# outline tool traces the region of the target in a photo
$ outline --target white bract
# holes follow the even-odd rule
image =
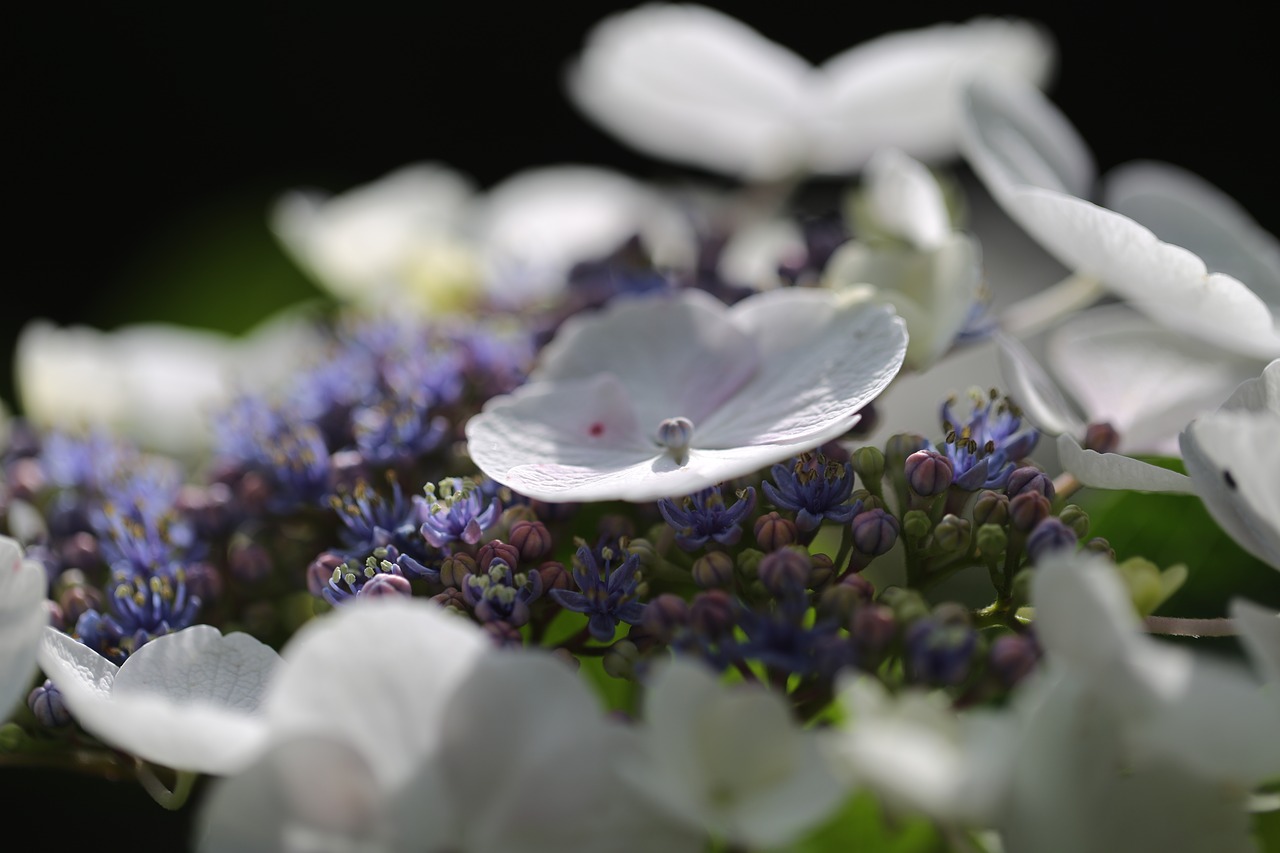
[[[47,582],[44,567],[35,561],[26,559],[20,543],[6,536],[0,536],[0,721],[5,718],[30,687],[36,667],[36,655],[42,633],[49,620],[45,604]]]
[[[962,146],[968,160],[1004,209],[1052,255],[1074,272],[1097,281],[1164,326],[1244,356],[1266,360],[1280,354],[1280,334],[1276,313],[1280,308],[1280,254],[1274,238],[1262,231],[1231,201],[1204,182],[1171,167],[1141,164],[1116,173],[1115,202],[1143,222],[1084,200],[1094,180],[1092,157],[1069,123],[1037,90],[1014,79],[976,81],[966,88],[962,101]]]
[[[858,422],[858,412],[887,386],[901,367],[907,343],[903,322],[883,307],[821,290],[787,288],[754,295],[729,308],[701,291],[687,290],[668,297],[617,301],[600,312],[571,319],[544,350],[530,382],[511,395],[495,398],[466,425],[469,453],[482,472],[522,494],[547,501],[627,500],[644,501],[686,494],[749,473],[839,437]]]
[[[915,157],[933,159],[951,156],[956,151],[957,119],[956,90],[975,72],[1013,77],[1039,85],[1047,78],[1055,53],[1048,36],[1036,26],[1017,20],[985,19],[887,35],[845,51],[817,67],[727,15],[702,6],[653,4],[612,16],[594,27],[569,78],[569,92],[580,108],[601,125],[641,151],[748,179],[773,179],[803,170],[840,175],[858,170],[880,148],[898,147]]]
[[[149,641],[119,666],[62,632],[47,627],[39,651],[40,666],[61,693],[68,708],[83,728],[109,745],[153,763],[180,770],[219,774],[238,772],[254,760],[266,742],[267,730],[260,706],[265,687],[280,665],[277,652],[245,633],[223,635],[211,626],[197,625]]]
[[[637,234],[660,263],[689,262],[693,251],[692,238],[680,213],[658,194],[621,174],[586,166],[551,167],[519,173],[480,196],[467,179],[440,164],[416,164],[331,198],[317,191],[291,191],[276,204],[272,224],[279,239],[318,282],[344,301],[401,312],[410,307],[435,313],[455,311],[489,301],[505,308],[517,308],[551,299],[559,293],[572,264],[602,256]]]
[[[951,229],[950,218],[941,188],[925,166],[896,150],[879,151],[869,165],[859,210],[870,234],[864,240],[847,243],[832,256],[824,277],[826,284],[837,289],[872,284],[875,300],[891,305],[904,320],[910,333],[905,365],[916,370],[925,370],[947,353],[968,322],[982,291],[981,251],[976,239]]]
[[[272,747],[252,769],[219,783],[206,802],[200,848],[205,851],[274,851],[288,848],[469,853],[548,853],[570,850],[628,851],[701,850],[699,835],[671,829],[619,792],[613,764],[628,757],[633,744],[622,729],[606,722],[589,690],[564,663],[542,652],[498,651],[476,626],[424,600],[358,600],[306,626],[285,649],[287,669],[271,688],[263,706],[272,732]]]
[[[845,790],[828,767],[814,733],[801,729],[778,694],[755,685],[726,686],[700,664],[677,658],[655,673],[648,685],[643,711],[642,750],[635,765],[624,770],[625,779],[674,818],[697,830],[709,830],[716,836],[753,849],[786,845],[825,818],[844,798]]]
[[[1007,851],[1153,850],[1250,850],[1247,799],[1254,787],[1280,774],[1280,694],[1265,689],[1248,670],[1152,640],[1142,631],[1124,586],[1107,560],[1082,553],[1047,557],[1037,564],[1032,583],[1036,631],[1046,655],[1036,681],[1015,700],[1014,712],[1021,721],[1021,734],[1009,746],[1013,771],[1001,826]]]
[[[211,416],[240,392],[264,389],[287,376],[320,346],[318,333],[304,315],[288,312],[259,325],[244,336],[234,337],[212,331],[158,324],[129,326],[110,332],[79,326],[60,328],[42,319],[28,323],[19,336],[15,353],[15,372],[23,413],[40,426],[62,430],[109,429],[147,448],[182,455],[208,448],[212,442]]]
[[[1082,450],[1068,435],[1059,436],[1059,450],[1063,467],[1086,485],[1100,488],[1193,493],[1199,495],[1212,516],[1244,549],[1280,570],[1280,360],[1273,361],[1259,377],[1244,382],[1218,411],[1197,418],[1179,435],[1180,445],[1189,478],[1120,454],[1101,454]]]
[[[1256,373],[1257,363],[1168,330],[1142,315],[1121,306],[1108,306],[1075,314],[1049,335],[1045,345],[1047,365],[1059,382],[1055,383],[1016,339],[1001,335],[1001,368],[1008,393],[1037,428],[1051,435],[1066,434],[1082,441],[1088,424],[1108,423],[1118,431],[1121,451],[1178,455],[1177,435],[1193,418],[1220,405],[1240,382]]]

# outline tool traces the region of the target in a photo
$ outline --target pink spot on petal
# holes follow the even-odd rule
[[[603,434],[605,428],[602,422],[597,421],[591,424],[588,430],[589,435],[593,437],[597,437]]]

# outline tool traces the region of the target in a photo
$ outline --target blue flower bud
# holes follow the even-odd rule
[[[1052,502],[1056,493],[1053,481],[1044,472],[1033,466],[1024,466],[1013,470],[1009,477],[1004,491],[1011,499],[1025,492],[1033,491],[1043,495]]]
[[[690,603],[689,625],[702,638],[714,640],[729,635],[734,625],[734,610],[731,597],[722,590],[711,590],[697,594]]]
[[[361,597],[376,597],[393,596],[412,597],[412,588],[409,580],[401,575],[386,573],[378,573],[368,580],[360,589],[357,595]]]
[[[766,554],[760,562],[758,568],[759,579],[766,589],[774,595],[781,596],[791,591],[804,589],[809,585],[812,569],[810,557],[803,549],[796,547],[787,547]]]
[[[932,497],[942,493],[951,485],[954,473],[954,466],[951,460],[942,454],[931,450],[919,450],[907,457],[904,468],[908,485],[914,493],[922,497]]]
[[[1040,656],[1040,649],[1031,635],[1019,634],[1004,634],[997,638],[992,644],[988,657],[988,665],[990,670],[1000,684],[1007,689],[1013,688],[1035,669]]]
[[[882,509],[874,509],[857,514],[851,522],[854,548],[861,554],[870,557],[880,556],[888,552],[897,541],[900,530],[900,525],[896,517]]]
[[[664,593],[652,600],[646,609],[641,624],[646,633],[663,643],[670,643],[678,633],[688,626],[690,618],[690,608],[687,602],[679,596],[669,593]]]
[[[1051,508],[1050,501],[1042,494],[1033,490],[1022,492],[1010,501],[1010,520],[1013,527],[1017,530],[1024,532],[1030,531],[1050,514]]]
[[[732,583],[734,574],[734,560],[730,555],[722,551],[714,551],[703,555],[694,562],[691,571],[694,582],[704,589],[729,587]]]
[[[46,679],[44,683],[31,691],[27,698],[28,707],[41,725],[50,728],[54,728],[68,725],[71,721],[71,715],[65,704],[61,693],[51,681]]]
[[[1047,517],[1037,524],[1027,539],[1026,548],[1030,560],[1034,564],[1044,555],[1061,551],[1074,550],[1078,542],[1076,534],[1056,517]]]

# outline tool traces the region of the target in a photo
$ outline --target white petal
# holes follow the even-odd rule
[[[1182,436],[1181,445],[1187,469],[1199,494],[1213,517],[1244,549],[1280,570],[1280,416],[1268,411],[1256,412],[1227,410],[1204,416],[1192,424]]]
[[[694,445],[708,450],[771,444],[778,445],[812,442],[812,447],[838,436],[853,426],[855,414],[884,390],[900,370],[908,344],[905,323],[886,308],[822,290],[789,288],[757,294],[732,307],[732,321],[752,339],[759,350],[760,368],[736,394],[701,424]]]
[[[1083,484],[1094,488],[1131,490],[1153,492],[1195,493],[1195,486],[1187,476],[1125,456],[1113,453],[1101,454],[1091,450],[1084,450],[1070,435],[1064,434],[1059,436],[1057,445],[1061,464],[1064,470],[1074,476]]]
[[[425,163],[404,167],[380,179],[333,197],[310,191],[293,191],[280,199],[272,214],[272,227],[287,249],[324,285],[341,298],[368,301],[399,277],[412,253],[424,241],[457,234],[461,227],[463,212],[473,193],[470,181],[442,165]]]
[[[682,818],[725,834],[729,839],[752,846],[770,847],[785,844],[820,819],[843,798],[843,791],[828,772],[812,734],[801,730],[777,696],[755,687],[726,687],[700,665],[676,659],[657,672],[649,684],[644,713],[648,726],[648,751],[652,764],[633,775],[632,781]]]
[[[696,5],[650,5],[608,17],[592,30],[579,60],[568,76],[569,93],[578,106],[598,123],[644,152],[721,172],[755,178],[779,177],[802,165],[807,123],[812,108],[809,80],[814,70],[806,61],[724,14]]]
[[[1230,617],[1235,621],[1242,642],[1263,679],[1274,687],[1280,684],[1280,613],[1244,599],[1232,599],[1230,606]]]
[[[957,151],[959,127],[958,90],[974,73],[1023,80],[1035,85],[1044,84],[1053,63],[1054,48],[1047,32],[1023,20],[979,18],[963,24],[947,24],[886,35],[839,54],[821,65],[819,131],[812,158],[814,170],[838,175],[858,169],[880,148],[897,147],[913,157],[928,160],[952,156]]]
[[[1169,164],[1140,160],[1115,168],[1106,177],[1104,202],[1106,206],[1140,223],[1153,231],[1161,240],[1184,247],[1201,257],[1209,269],[1229,275],[1241,281],[1262,298],[1274,313],[1280,306],[1280,242],[1264,230],[1232,199],[1196,175]]]
[[[1266,303],[1239,281],[1221,273],[1209,273],[1201,259],[1186,249],[1159,241],[1152,232],[1129,218],[1074,197],[1050,190],[1021,188],[1014,191],[1005,203],[1011,214],[1050,252],[1073,271],[1093,276],[1144,313],[1168,327],[1247,356],[1270,358],[1280,352],[1280,337]]]
[[[781,218],[750,222],[736,229],[720,254],[717,271],[728,282],[752,287],[760,290],[780,287],[779,266],[790,259],[806,257],[807,249],[801,229],[792,221]]]
[[[38,654],[41,666],[63,695],[69,709],[84,728],[111,745],[149,761],[182,770],[221,774],[237,772],[254,759],[266,741],[266,724],[256,709],[264,687],[277,665],[278,657],[270,648],[243,634],[222,635],[211,626],[196,626],[152,640],[118,668],[92,650],[57,630],[48,628]]]
[[[46,578],[44,569],[38,562],[24,559],[21,547],[14,539],[0,535],[0,720],[4,719],[29,688],[36,668],[36,655],[43,631],[50,620],[45,606]]]
[[[472,624],[425,600],[360,599],[303,626],[284,650],[285,665],[264,698],[263,709],[275,736],[324,735],[340,739],[356,748],[385,788],[397,787],[411,776],[416,765],[436,745],[453,692],[490,648],[482,633]]]
[[[746,333],[730,321],[728,308],[701,290],[685,290],[671,296],[616,300],[599,312],[580,315],[563,324],[553,341],[544,348],[532,378],[540,382],[584,378],[610,372],[621,382],[633,406],[642,433],[655,438],[659,424],[667,418],[688,417],[699,430],[709,414],[726,401],[758,370],[757,347]]]
[[[1084,418],[1062,394],[1058,387],[1019,340],[1002,333],[997,333],[1001,373],[1010,397],[1022,410],[1028,421],[1041,431],[1053,435],[1067,434],[1082,437],[1087,427]]]
[[[1043,94],[1033,87],[1014,79],[1000,81],[984,77],[967,85],[961,99],[961,137],[964,154],[991,194],[1006,208],[1013,191],[1020,187],[1038,187],[1086,197],[1090,192],[1095,178],[1093,158],[1077,131]]]
[[[476,229],[491,269],[487,279],[493,299],[507,306],[520,306],[555,297],[563,289],[570,269],[575,263],[604,256],[634,236],[641,236],[649,249],[663,261],[691,260],[694,239],[679,213],[646,187],[620,174],[586,166],[562,166],[522,172],[496,186],[478,204]]]
[[[1125,452],[1144,451],[1177,455],[1177,435],[1194,417],[1218,407],[1239,383],[1256,372],[1256,362],[1173,332],[1124,307],[1114,306],[1082,312],[1065,323],[1048,338],[1047,354],[1051,368],[1065,386],[1083,406],[1091,423],[1108,422],[1120,432],[1121,447]]]
[[[979,245],[965,234],[953,233],[946,236],[936,251],[920,252],[895,246],[878,246],[862,243],[850,243],[838,250],[831,260],[826,277],[829,284],[837,288],[859,283],[875,285],[875,300],[891,305],[905,322],[909,337],[905,363],[908,368],[926,370],[949,351],[968,319],[981,290],[982,273]]]
[[[1263,371],[1261,376],[1247,380],[1241,384],[1223,406],[1224,409],[1259,411],[1268,410],[1280,416],[1280,358],[1269,364]]]
[[[937,249],[951,232],[950,217],[941,188],[927,167],[897,149],[889,148],[877,152],[867,165],[865,178],[867,194],[873,218],[884,230],[907,241],[920,250]]]

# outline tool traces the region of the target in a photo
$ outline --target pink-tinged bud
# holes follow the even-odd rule
[[[546,525],[539,521],[528,521],[522,520],[514,523],[511,527],[509,533],[510,544],[519,551],[521,558],[529,562],[534,562],[541,560],[549,554],[553,546],[552,536]]]
[[[954,465],[950,459],[937,451],[929,450],[919,450],[907,457],[904,469],[908,485],[914,493],[922,497],[932,497],[942,493],[950,486],[954,478]]]
[[[851,522],[854,548],[861,554],[868,557],[880,556],[888,552],[897,541],[900,530],[899,522],[895,517],[882,509],[875,509],[859,513]]]
[[[1018,495],[1010,501],[1010,519],[1013,527],[1022,532],[1028,532],[1050,515],[1051,507],[1049,499],[1035,491],[1027,491]]]
[[[1089,424],[1086,429],[1083,447],[1088,450],[1092,450],[1099,453],[1112,453],[1118,448],[1120,437],[1118,431],[1108,422]]]
[[[670,643],[680,631],[689,624],[691,612],[688,604],[676,594],[664,593],[649,602],[644,611],[642,619],[642,626],[646,633],[662,643]]]
[[[1005,492],[1011,499],[1025,492],[1033,491],[1043,495],[1051,501],[1055,498],[1056,491],[1053,482],[1044,472],[1033,466],[1024,466],[1014,470],[1010,475],[1006,485]]]
[[[759,517],[754,524],[754,532],[756,540],[762,550],[768,552],[783,548],[796,542],[798,534],[797,528],[794,522],[781,516],[776,512],[771,512]]]
[[[358,595],[362,597],[380,597],[391,596],[412,597],[412,588],[409,580],[401,575],[379,572],[369,579],[360,588]]]
[[[690,605],[689,623],[691,628],[699,634],[709,639],[715,639],[725,636],[732,630],[734,623],[734,614],[732,600],[724,590],[710,590],[696,595]]]
[[[809,554],[800,547],[786,547],[768,553],[761,560],[757,568],[759,580],[770,593],[781,596],[791,590],[808,588],[812,572],[812,564]]]
[[[492,562],[496,559],[500,559],[514,570],[519,564],[521,553],[514,545],[495,539],[480,546],[476,556],[476,562],[479,574],[487,573]]]
[[[692,567],[692,576],[695,583],[705,589],[729,587],[732,583],[734,574],[734,560],[729,554],[719,551],[715,551],[706,554],[696,560]]]

